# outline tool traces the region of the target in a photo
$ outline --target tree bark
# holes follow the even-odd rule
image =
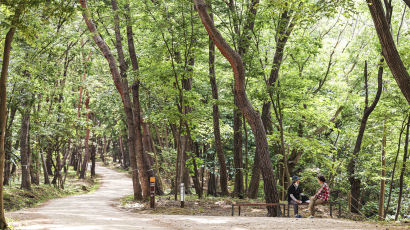
[[[141,126],[142,121],[139,100],[139,89],[140,85],[138,81],[133,84],[132,88],[134,107],[134,115],[136,127],[135,132],[136,130],[136,146],[137,154],[138,158],[137,158],[139,169],[139,173],[143,175],[140,178],[141,186],[143,191],[143,195],[144,199],[147,199],[150,193],[149,189],[149,177],[153,177],[155,176],[152,169],[151,164],[148,158],[148,155],[144,152],[143,147],[143,140]]]
[[[266,83],[268,93],[272,95],[272,88],[274,84],[279,78],[279,73],[283,58],[284,51],[289,37],[294,28],[294,24],[290,22],[290,17],[286,11],[281,14],[277,31],[278,37],[272,65],[270,73],[269,78]],[[248,198],[256,198],[258,190],[260,177],[259,162],[257,154],[255,154],[254,163],[252,171],[252,175],[248,193]],[[272,119],[271,114],[271,102],[268,101],[263,103],[262,110],[262,114],[261,118],[265,129],[267,134],[271,134],[273,131]]]
[[[36,167],[37,163],[37,156],[33,154],[30,144],[28,144],[28,153],[30,165],[30,170],[29,168],[30,173],[31,183],[37,185],[39,185],[40,182],[37,179],[38,172],[38,168]],[[30,143],[30,132],[28,132],[28,143]]]
[[[379,39],[382,49],[382,53],[398,85],[404,96],[410,105],[410,76],[405,67],[399,54],[390,31],[390,28],[388,20],[385,15],[383,6],[380,0],[367,0],[367,2]]]
[[[381,178],[380,185],[379,204],[379,220],[383,220],[384,218],[384,205],[385,197],[385,185],[386,169],[385,171],[386,163],[385,157],[386,139],[386,124],[384,124],[384,132],[382,142],[381,161]]]
[[[49,175],[47,171],[46,162],[44,158],[43,152],[40,149],[40,154],[41,160],[43,171],[44,180],[44,184],[50,184],[50,182]]]
[[[10,54],[12,45],[13,37],[16,31],[16,27],[11,27],[6,35],[3,54],[3,59],[1,72],[0,79],[0,229],[7,229],[7,224],[5,218],[4,206],[3,199],[3,175],[5,159],[5,134],[7,114],[7,77],[8,69],[10,58]],[[20,17],[17,12],[15,16]]]
[[[397,221],[400,214],[401,205],[402,201],[403,188],[404,184],[404,178],[406,170],[406,162],[408,157],[407,154],[408,154],[409,138],[410,119],[410,115],[409,113],[407,124],[406,136],[405,140],[404,153],[403,158],[402,165],[399,182],[399,191],[397,207],[395,217],[395,221]]]
[[[263,126],[262,120],[259,114],[252,106],[246,95],[245,88],[245,72],[243,63],[240,55],[231,48],[216,28],[207,11],[207,5],[201,0],[194,0],[197,9],[202,22],[212,40],[221,52],[230,63],[233,69],[235,82],[234,93],[237,97],[238,107],[240,108],[248,123],[251,127],[255,138],[256,146],[256,151],[259,152],[261,172],[264,180],[264,184],[265,198],[267,203],[274,203],[278,202],[278,199],[276,187],[276,182],[270,157],[267,139],[265,130]],[[268,207],[268,216],[277,216],[276,208]]]
[[[51,147],[47,147],[46,164],[47,171],[48,175],[52,176],[53,174],[52,169],[53,165],[52,158],[52,149]]]
[[[397,162],[399,155],[401,147],[401,145],[402,135],[406,127],[406,123],[407,117],[405,117],[404,121],[403,119],[402,127],[400,130],[400,132],[398,142],[398,147],[395,158],[393,166],[392,175],[390,181],[390,185],[389,190],[388,199],[385,211],[384,212],[384,219],[386,218],[387,212],[388,214],[391,198],[391,197],[393,186],[394,179]]]
[[[22,113],[22,118],[20,134],[20,148],[22,172],[22,176],[21,187],[22,189],[31,190],[30,171],[30,166],[31,164],[29,154],[29,147],[28,136],[30,120],[30,110],[28,109],[27,108],[23,115]]]
[[[234,151],[233,149],[234,155],[234,170],[235,174],[234,187],[234,197],[237,197],[241,199],[244,198],[243,174],[243,170],[242,143],[242,115],[240,111],[236,106],[234,109],[234,147],[233,145]]]
[[[227,172],[225,155],[223,150],[223,146],[220,133],[220,128],[219,117],[220,119],[219,111],[219,107],[217,101],[219,100],[218,90],[215,73],[215,45],[211,38],[209,41],[209,73],[210,81],[212,92],[212,98],[216,101],[213,105],[213,127],[216,153],[217,153],[220,170],[221,180],[220,178],[221,191],[221,195],[224,196],[228,195],[229,193],[227,185],[227,181],[228,177]],[[211,20],[213,20],[213,16],[214,15],[210,14]]]
[[[367,70],[367,60],[365,63],[364,73],[365,83],[365,90],[366,94],[365,105],[360,127],[356,141],[355,147],[353,153],[353,157],[351,158],[347,168],[349,176],[349,180],[351,187],[352,202],[351,203],[351,212],[355,213],[359,213],[360,205],[359,200],[360,202],[361,193],[360,189],[361,185],[361,181],[355,174],[356,160],[359,154],[361,147],[362,141],[366,127],[368,119],[371,114],[375,108],[380,98],[382,90],[382,82],[383,68],[381,64],[384,60],[382,58],[379,68],[378,73],[378,87],[376,95],[374,100],[370,107],[368,105],[368,101]]]
[[[89,160],[90,160],[89,142],[90,134],[90,129],[88,123],[90,118],[89,105],[90,99],[88,91],[86,93],[86,99],[85,104],[87,112],[86,119],[86,135],[84,141],[85,150],[84,151],[84,157],[80,174],[80,179],[85,179],[87,169]]]
[[[243,124],[245,139],[245,169],[244,167],[245,173],[245,189],[244,193],[246,194],[248,190],[248,177],[249,171],[248,173],[249,166],[248,168],[249,160],[249,151],[248,149],[249,143],[247,131],[246,122],[245,118],[243,116]]]
[[[11,109],[9,118],[8,119],[8,124],[5,133],[5,146],[4,144],[5,150],[5,159],[4,176],[3,185],[9,185],[10,172],[11,168],[11,163],[12,143],[12,127],[17,109],[17,106],[13,106]]]
[[[96,146],[97,145],[93,144],[91,146],[91,163],[92,161],[91,168],[91,177],[95,177],[96,173],[95,171],[96,165]]]
[[[410,0],[403,0],[407,6],[408,7],[410,8]]]

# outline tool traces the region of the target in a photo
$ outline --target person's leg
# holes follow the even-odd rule
[[[310,198],[309,208],[310,212],[310,215],[313,216],[314,216],[315,210],[314,212],[315,207],[315,204],[316,198]]]
[[[320,205],[327,202],[323,201],[325,200],[318,199],[315,201],[315,206]]]
[[[314,198],[315,199],[311,200],[312,207],[311,205],[310,208],[311,216],[314,216],[315,212],[315,206],[325,203],[325,201],[320,199]]]
[[[294,214],[295,216],[298,215],[298,207],[297,203],[293,200],[292,200],[288,203],[292,205],[293,205],[294,209]]]

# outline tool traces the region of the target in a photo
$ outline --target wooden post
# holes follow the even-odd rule
[[[184,202],[185,190],[184,183],[180,183],[180,196],[181,206],[179,207],[184,208]]]
[[[348,195],[348,202],[349,212],[351,212],[351,203],[352,199],[351,196],[351,192],[349,192]]]
[[[150,177],[150,208],[154,209],[155,207],[155,179],[157,178],[153,177]]]

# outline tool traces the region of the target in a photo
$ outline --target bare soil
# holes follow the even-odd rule
[[[350,221],[341,219],[320,218],[308,219],[256,217],[242,216],[231,217],[229,211],[223,216],[166,215],[142,214],[125,210],[117,207],[121,198],[132,193],[132,183],[129,177],[122,173],[101,166],[97,166],[96,171],[101,177],[101,187],[92,193],[77,195],[59,199],[52,200],[38,207],[26,209],[5,214],[16,222],[12,223],[18,229],[71,229],[75,230],[114,229],[230,229],[234,230],[249,229],[409,229],[409,226],[389,226],[377,224]]]

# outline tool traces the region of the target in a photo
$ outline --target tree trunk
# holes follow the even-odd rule
[[[392,176],[391,176],[389,192],[388,199],[385,211],[384,212],[384,219],[386,218],[387,212],[388,214],[391,198],[391,197],[393,186],[394,179],[397,162],[399,155],[401,147],[401,145],[402,135],[406,127],[406,123],[407,117],[405,117],[404,121],[403,119],[402,127],[400,131],[398,142],[398,147],[395,158],[392,172]]]
[[[234,187],[234,197],[239,197],[237,198],[243,199],[244,197],[243,192],[244,194],[243,177],[243,173],[242,140],[242,115],[240,111],[236,106],[234,109],[234,143],[233,149],[234,148],[233,152],[234,154],[234,170],[235,174]]]
[[[406,136],[405,140],[404,153],[403,158],[402,165],[399,182],[399,194],[398,199],[397,208],[395,216],[395,221],[397,221],[400,214],[401,205],[402,201],[403,188],[404,184],[404,178],[406,170],[406,164],[408,151],[409,139],[410,118],[410,114],[409,113],[407,124]]]
[[[385,186],[386,168],[385,170],[386,164],[385,156],[386,142],[386,124],[384,124],[384,132],[382,142],[381,161],[381,178],[380,185],[379,204],[379,220],[383,220],[384,218],[384,213],[383,215],[384,210],[385,192]]]
[[[221,189],[221,196],[225,196],[229,194],[227,185],[228,185],[227,181],[228,177],[227,172],[225,156],[223,149],[223,145],[221,140],[220,131],[219,116],[220,118],[219,112],[219,108],[216,102],[213,106],[213,127],[215,142],[215,147],[218,158],[220,169],[221,181],[220,179]],[[216,81],[215,72],[215,45],[211,38],[209,40],[209,72],[210,82],[212,90],[212,96],[215,101],[217,101],[219,97],[218,94],[218,89]],[[213,16],[211,13],[211,20]]]
[[[245,137],[245,189],[244,193],[246,194],[248,190],[248,173],[249,166],[248,168],[249,161],[248,163],[249,153],[248,148],[249,144],[247,131],[246,122],[245,118],[243,116],[243,125]]]
[[[209,170],[209,175],[207,189],[207,195],[216,196],[217,196],[217,187],[216,183],[217,183],[216,179],[215,170],[215,154],[213,153],[207,153],[207,161],[210,162],[211,162],[211,167]]]
[[[255,152],[254,163],[253,167],[252,168],[252,175],[249,186],[248,191],[248,197],[251,199],[256,199],[258,195],[259,185],[260,176],[259,161],[259,157],[257,152]]]
[[[10,112],[10,116],[8,120],[8,124],[5,133],[5,159],[4,176],[3,185],[9,185],[10,174],[11,166],[11,162],[12,142],[12,127],[17,109],[17,106],[13,106]]]
[[[147,154],[143,151],[143,140],[141,126],[142,121],[140,108],[139,97],[139,88],[140,86],[139,81],[133,83],[132,89],[134,106],[136,130],[137,146],[137,154],[139,157],[137,158],[140,171],[140,175],[142,173],[143,180],[140,179],[143,192],[144,199],[147,199],[149,195],[149,177],[153,177],[155,176],[152,169],[150,161]]]
[[[123,156],[125,155],[124,150],[123,137],[121,134],[119,137],[119,147],[120,153],[119,155]],[[125,168],[123,164],[123,161],[120,160],[119,162],[120,162],[122,167]]]
[[[88,167],[88,163],[90,159],[89,143],[90,131],[89,125],[88,123],[90,118],[89,105],[90,99],[88,91],[86,93],[86,99],[85,104],[87,112],[86,119],[86,127],[87,125],[86,131],[86,135],[84,141],[85,150],[84,151],[84,159],[83,159],[81,171],[79,179],[85,179],[86,173]]]
[[[380,63],[378,74],[378,87],[376,95],[372,105],[368,108],[368,94],[367,77],[368,79],[367,72],[367,62],[366,60],[364,69],[365,87],[365,91],[366,95],[365,102],[365,106],[358,135],[353,153],[353,157],[351,158],[349,163],[347,167],[349,177],[349,181],[351,185],[351,190],[352,200],[350,210],[354,213],[359,213],[360,205],[359,200],[360,202],[361,193],[360,189],[361,185],[361,181],[355,174],[356,160],[358,157],[361,147],[362,141],[366,127],[367,121],[370,115],[375,108],[380,98],[382,90],[382,82],[383,68]],[[384,62],[382,58],[381,63]]]
[[[3,175],[5,159],[5,134],[7,114],[7,104],[6,106],[7,100],[7,77],[8,69],[10,58],[10,54],[12,43],[13,37],[16,30],[16,26],[9,29],[6,35],[4,47],[2,67],[1,71],[0,80],[0,229],[7,229],[7,224],[5,218],[3,198]],[[19,17],[19,14],[16,13],[15,17]]]
[[[240,55],[231,48],[226,42],[215,26],[207,11],[207,5],[201,0],[194,0],[197,9],[202,22],[211,38],[221,52],[230,63],[233,69],[235,82],[234,93],[237,98],[238,107],[240,108],[252,130],[255,138],[256,146],[256,150],[259,154],[261,171],[264,181],[265,198],[267,203],[277,203],[278,199],[276,187],[276,180],[274,174],[269,152],[267,138],[260,115],[252,106],[246,95],[245,88],[245,72],[243,63]],[[277,216],[278,214],[276,208],[268,207],[268,216]]]
[[[29,154],[29,146],[28,137],[29,131],[30,115],[30,111],[28,108],[22,115],[21,129],[20,134],[20,153],[21,155],[22,173],[21,189],[31,190],[30,171],[30,166],[31,164]]]
[[[101,51],[109,64],[110,70],[115,86],[121,97],[125,113],[127,118],[129,143],[131,169],[133,173],[132,179],[133,183],[134,195],[134,199],[142,199],[141,189],[138,177],[137,167],[136,163],[135,140],[135,130],[133,122],[133,114],[132,109],[131,102],[128,91],[128,83],[126,79],[124,79],[124,83],[121,79],[121,76],[118,70],[116,62],[114,57],[107,44],[102,38],[97,31],[94,23],[89,17],[91,14],[88,8],[86,0],[80,0],[81,7],[83,11],[82,15],[87,26],[92,35],[94,41]],[[122,42],[121,41],[117,42],[117,44]]]
[[[55,187],[60,188],[59,186],[60,186],[62,180],[61,173],[62,164],[61,161],[61,156],[59,147],[58,147],[57,148],[55,152],[56,154],[56,162],[54,174],[54,177],[51,183],[55,185]],[[59,143],[57,143],[57,147],[58,146],[59,146]]]
[[[46,163],[46,167],[48,175],[52,176],[53,175],[52,168],[53,164],[52,159],[52,151],[51,147],[47,147]]]
[[[199,199],[201,199],[203,194],[203,193],[200,181],[200,174],[197,165],[196,160],[196,156],[199,156],[199,144],[197,143],[195,143],[195,154],[193,153],[191,153],[191,157],[193,162],[194,170],[194,176],[192,177],[194,182],[194,185],[196,193],[197,194]]]
[[[104,150],[104,144],[103,139],[104,138],[100,137],[98,139],[98,153],[102,162],[105,163]]]
[[[96,146],[97,145],[93,144],[91,146],[91,163],[92,161],[91,168],[91,177],[95,177],[96,173],[95,171],[96,165]]]
[[[285,10],[281,15],[277,29],[277,42],[271,70],[268,81],[266,82],[267,90],[272,98],[272,90],[273,86],[279,78],[279,73],[283,59],[284,52],[286,44],[291,33],[294,27],[294,23],[290,23],[291,18]],[[252,172],[252,176],[248,193],[249,198],[256,198],[258,190],[259,184],[260,173],[259,166],[259,162],[257,154],[255,154],[254,164]],[[267,134],[271,134],[273,132],[273,128],[271,114],[271,102],[268,101],[263,103],[262,110],[262,114],[261,118],[265,129]]]
[[[40,149],[40,155],[42,164],[43,172],[44,180],[44,184],[50,184],[49,175],[47,171],[46,162],[44,158],[43,152]]]
[[[37,180],[37,174],[38,168],[36,167],[37,163],[37,155],[38,154],[34,155],[33,154],[30,144],[28,144],[28,151],[30,166],[30,170],[29,168],[30,173],[31,183],[34,184],[39,185],[39,180]],[[28,143],[30,143],[30,134],[28,131]]]
[[[158,195],[162,195],[164,194],[161,176],[160,175],[160,169],[158,155],[156,147],[154,143],[154,140],[151,135],[148,123],[144,123],[143,121],[144,130],[144,134],[146,129],[148,134],[150,145],[154,154],[154,158],[151,164],[151,168],[155,163],[155,169],[154,174],[156,178],[155,189],[156,194]],[[160,138],[158,133],[158,129],[154,124],[155,129],[156,129],[158,141],[160,140]]]
[[[410,105],[410,76],[405,67],[398,52],[392,36],[390,30],[389,22],[385,15],[383,6],[380,0],[367,0],[367,2],[379,39],[382,49],[382,53],[400,89]]]

